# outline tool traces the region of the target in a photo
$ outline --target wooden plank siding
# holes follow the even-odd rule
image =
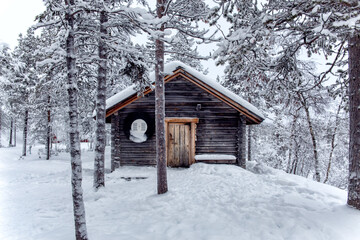
[[[196,124],[196,131],[195,154],[226,154],[238,156],[238,126],[239,112],[213,95],[181,76],[178,76],[165,84],[165,106],[167,118],[198,118],[200,122],[192,124]],[[155,115],[155,105],[154,92],[151,92],[143,97],[122,108],[118,112],[118,117],[113,114],[108,118],[113,118],[119,121],[117,136],[120,138],[118,146],[120,151],[112,151],[112,153],[121,155],[119,156],[113,156],[115,161],[120,160],[119,165],[156,165],[155,140],[155,135],[143,143],[134,143],[125,136],[124,129],[124,120],[129,113],[134,112],[146,112],[153,119]],[[112,125],[117,126],[113,123]]]
[[[120,139],[121,141],[120,132],[120,124],[119,126],[120,120],[120,115],[117,113],[116,113],[112,115],[111,120],[111,171],[112,171],[116,170],[114,169],[120,166]]]

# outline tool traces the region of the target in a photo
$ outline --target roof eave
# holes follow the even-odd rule
[[[245,116],[247,120],[247,124],[258,124],[265,120],[260,116],[251,111],[233,100],[225,96],[225,95],[208,85],[189,73],[180,66],[170,75],[164,76],[164,81],[165,83],[179,76],[182,76],[190,81],[199,87],[213,95],[228,105],[235,109],[241,114]],[[141,96],[135,93],[118,103],[106,110],[106,118],[110,117],[111,115],[125,107],[135,101],[148,94],[154,90],[154,88],[147,87]]]

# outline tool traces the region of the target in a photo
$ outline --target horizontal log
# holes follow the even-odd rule
[[[204,146],[196,145],[196,149],[209,150],[215,150],[219,149],[217,150],[228,151],[236,151],[236,147],[234,146],[213,146],[215,145],[211,146]]]
[[[197,97],[212,98],[214,97],[206,92],[196,91],[181,90],[177,89],[166,89],[165,96],[165,97],[180,96],[184,96]]]
[[[120,166],[156,166],[156,162],[123,162],[125,163],[120,163]]]
[[[219,143],[233,143],[237,141],[237,138],[233,137],[231,137],[231,138],[225,135],[221,135],[221,137],[213,135],[208,136],[204,136],[198,135],[196,137],[196,143],[197,145],[203,143],[203,144],[206,143],[216,144]]]
[[[234,129],[238,126],[233,124],[235,123],[231,122],[220,122],[208,120],[205,123],[200,117],[199,119],[199,123],[197,128],[200,129],[200,128],[207,129],[217,128],[219,129],[221,128],[225,130],[228,129]]]
[[[204,134],[206,133],[211,135],[218,134],[222,134],[226,132],[226,131],[230,131],[230,133],[233,131],[236,131],[236,127],[228,124],[229,125],[209,124],[199,124],[196,129],[198,134]],[[236,134],[233,132],[234,136]]]
[[[145,103],[141,104],[142,109],[141,110],[141,111],[146,112],[154,112],[155,107],[154,103]],[[135,111],[132,109],[135,109],[140,110],[138,105],[131,104],[129,105],[123,109],[126,114],[126,112],[130,112]]]
[[[120,160],[121,162],[132,161],[152,161],[152,159],[156,159],[156,155],[144,155],[134,156],[130,154],[126,155],[122,155]]]
[[[123,150],[119,153],[121,154],[120,158],[122,158],[122,156],[155,156],[156,154],[156,150],[148,151],[142,151],[144,150],[139,151],[135,149],[133,149],[125,151],[122,149]]]
[[[230,134],[225,133],[222,131],[216,131],[208,133],[198,131],[196,135],[198,141],[219,141],[236,141],[237,139],[237,135],[233,133],[228,133]]]
[[[166,89],[168,90],[173,89],[182,89],[182,87],[192,88],[193,89],[197,90],[197,88],[201,90],[202,89],[198,87],[192,83],[191,83],[184,79],[179,79],[181,78],[174,80],[166,83],[165,88]]]
[[[154,155],[156,154],[156,150],[155,149],[151,150],[139,149],[132,148],[128,150],[126,149],[121,149],[120,153],[122,157],[123,156],[127,155],[134,156],[141,156],[139,155],[143,156]]]
[[[201,119],[199,119],[199,124],[197,124],[197,130],[215,130],[213,131],[222,130],[233,130],[237,128],[237,126],[222,126],[224,125],[214,123],[214,124],[207,123],[201,122]]]
[[[135,157],[126,156],[119,161],[124,162],[131,162],[135,161],[140,162],[156,162],[156,157],[154,156],[146,156],[148,157],[144,156],[143,158],[140,158],[142,159]]]
[[[213,99],[199,96],[198,97],[180,96],[170,96],[167,98],[165,98],[165,103],[172,104],[178,102],[179,105],[185,105],[189,103],[202,103],[200,102],[207,103],[213,103],[214,101]]]
[[[221,146],[214,147],[212,146],[197,146],[196,149],[196,154],[209,154],[207,153],[216,154],[229,154],[236,155],[237,151],[236,152],[236,147],[232,146],[233,147]]]
[[[233,140],[237,140],[237,136],[235,133],[231,132],[226,132],[226,131],[222,129],[213,131],[209,130],[206,131],[202,129],[203,130],[196,129],[198,130],[196,134],[196,136],[200,139],[204,141],[206,141],[206,139],[212,139],[221,141],[222,140],[229,140],[227,141]]]
[[[236,143],[229,141],[228,142],[222,141],[224,142],[218,141],[205,141],[207,142],[200,141],[196,141],[196,147],[212,147],[221,148],[225,147],[234,148],[236,147]]]
[[[150,148],[146,147],[140,148],[132,147],[130,146],[126,148],[121,147],[120,150],[121,154],[125,154],[128,153],[136,155],[151,154],[155,153],[156,152],[155,145],[154,143],[154,147]]]
[[[223,138],[225,135],[225,137],[230,136],[228,137],[233,137],[237,136],[237,134],[233,132],[237,130],[231,129],[222,129],[224,128],[218,129],[206,129],[202,128],[202,129],[197,128],[198,131],[197,131],[196,135],[199,136],[204,136],[215,135],[220,137],[218,138]],[[220,135],[222,136],[219,136]]]
[[[221,151],[196,151],[196,155],[199,154],[227,154],[236,155],[236,154],[235,152]]]

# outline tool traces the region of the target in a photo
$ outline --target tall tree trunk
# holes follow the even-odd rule
[[[16,119],[14,119],[13,122],[13,146],[16,147],[17,141],[17,126]]]
[[[341,108],[342,100],[341,98],[341,102],[340,102],[336,113],[335,124],[335,125],[332,136],[331,137],[331,148],[330,152],[329,157],[326,174],[324,181],[325,184],[328,180],[331,168],[332,160],[333,153],[336,146],[335,141],[335,139],[340,122],[340,118],[339,116]]]
[[[80,140],[78,126],[78,98],[76,74],[75,40],[74,25],[74,16],[72,13],[74,6],[74,0],[64,0],[67,7],[65,17],[68,27],[68,34],[66,38],[66,57],[67,73],[69,113],[69,131],[70,149],[72,173],[71,177],[72,189],[73,207],[75,226],[75,232],[76,240],[88,240],[85,213],[85,208],[83,200],[82,181],[82,173],[80,144]]]
[[[294,139],[294,160],[293,160],[291,168],[290,173],[292,173],[296,175],[297,174],[299,158],[299,145],[295,138]]]
[[[120,166],[120,121],[120,117],[121,117],[118,112],[115,112],[111,117],[111,171],[112,173],[115,169],[116,168]]]
[[[162,194],[168,192],[167,179],[167,171],[165,135],[165,109],[164,86],[164,78],[163,74],[164,68],[164,44],[162,40],[163,34],[162,34],[155,40],[155,50],[156,54],[155,56],[156,60],[155,67],[155,105],[156,127],[156,146],[157,168],[157,186],[158,194]],[[160,20],[164,15],[166,0],[157,0],[157,15]],[[160,27],[159,31],[162,32],[164,31],[164,23]]]
[[[350,125],[349,157],[349,174],[348,195],[348,199],[347,201],[348,205],[352,206],[360,210],[360,108],[359,110],[360,104],[360,33],[356,32],[353,36],[350,37],[348,43],[349,65],[348,69],[349,73],[349,103]]]
[[[51,99],[50,95],[48,95],[48,99],[47,101],[48,105],[47,116],[47,121],[46,142],[46,160],[48,160],[50,159],[50,155],[51,139],[51,108],[50,103]]]
[[[287,170],[286,171],[287,173],[291,173],[291,163],[293,147],[293,142],[296,140],[293,138],[297,137],[295,135],[295,130],[297,119],[297,111],[296,114],[293,115],[293,119],[292,123],[290,139],[289,151],[288,158]]]
[[[248,161],[251,161],[252,154],[251,151],[251,141],[252,133],[251,135],[252,130],[251,132],[252,128],[251,125],[246,126],[248,127],[247,140],[247,157]],[[248,102],[250,103],[252,102],[250,97],[248,97]]]
[[[105,119],[106,115],[106,88],[107,66],[107,50],[105,38],[107,37],[107,31],[106,24],[108,20],[107,14],[104,9],[100,13],[100,36],[98,42],[98,49],[99,63],[97,81],[97,90],[96,113],[96,129],[95,133],[96,137],[95,151],[94,168],[94,181],[93,185],[95,189],[105,186],[105,180],[104,176],[105,172],[105,157],[106,135]]]
[[[246,121],[244,117],[240,114],[238,116],[237,136],[237,149],[236,164],[241,167],[245,169],[246,169]]]
[[[26,156],[27,145],[28,127],[28,110],[26,109],[24,114],[24,118],[23,135],[23,147],[22,156]]]
[[[2,112],[0,107],[0,149],[2,146],[2,140],[1,142],[2,136],[1,134],[2,130]]]
[[[12,147],[13,145],[13,118],[11,117],[10,127],[9,140],[9,147]]]
[[[309,130],[311,136],[313,148],[314,156],[314,162],[315,174],[315,178],[317,182],[320,182],[320,169],[318,156],[317,147],[317,143],[315,134],[313,128],[310,115],[309,108],[308,103],[307,105],[306,98],[300,93],[298,93],[298,95],[303,106],[306,114]]]
[[[298,152],[295,153],[295,158],[292,165],[291,174],[292,172],[295,176],[297,174],[298,166],[298,158],[299,160],[298,156]]]
[[[251,152],[251,141],[252,133],[251,128],[252,128],[249,124],[248,127],[248,155],[247,153],[248,157],[248,161],[249,161],[253,160],[251,158],[252,153]]]

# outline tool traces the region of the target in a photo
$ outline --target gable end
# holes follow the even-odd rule
[[[189,73],[180,66],[173,72],[173,74],[165,76],[164,79],[165,84],[173,79],[181,76],[183,78],[189,81],[217,98],[226,104],[235,109],[242,115],[246,118],[247,124],[259,124],[264,120],[263,117],[256,114],[232,99],[213,87]],[[139,95],[138,97],[137,93],[134,93],[128,97],[122,100],[108,109],[107,108],[106,114],[107,122],[111,120],[107,118],[111,116],[111,115],[135,101],[152,92],[154,88],[147,87],[143,93],[143,96]]]

